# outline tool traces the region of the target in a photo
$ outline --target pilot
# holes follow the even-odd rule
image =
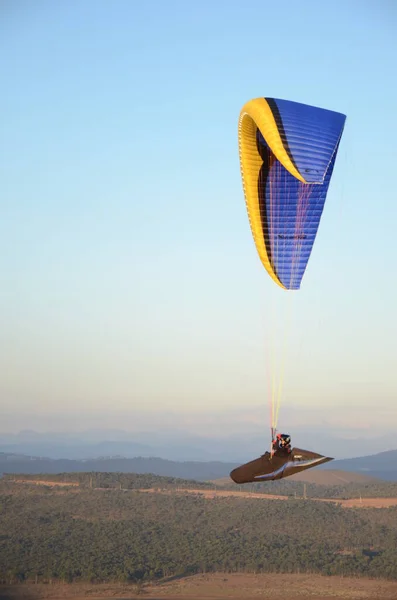
[[[273,452],[280,451],[287,452],[288,454],[292,452],[291,443],[291,437],[287,434],[277,434],[275,439],[273,440],[272,445]]]

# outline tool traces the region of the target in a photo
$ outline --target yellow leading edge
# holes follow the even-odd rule
[[[285,149],[271,109],[265,98],[257,98],[246,103],[240,113],[238,129],[238,137],[241,172],[246,205],[252,233],[261,262],[270,276],[281,288],[286,289],[277,276],[269,260],[263,235],[258,194],[258,177],[263,161],[257,149],[256,134],[258,128],[275,157],[291,175],[303,183],[307,182],[293,164]]]

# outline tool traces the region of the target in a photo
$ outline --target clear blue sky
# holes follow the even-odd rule
[[[2,1],[0,8],[1,137],[0,218],[1,419],[12,428],[26,427],[29,414],[76,417],[87,427],[93,414],[106,427],[108,415],[120,415],[123,427],[130,427],[129,416],[141,408],[153,413],[153,423],[163,410],[178,410],[195,415],[189,425],[193,430],[201,415],[265,406],[267,385],[265,363],[267,305],[278,292],[259,262],[249,228],[241,185],[237,144],[237,121],[241,106],[258,95],[290,99],[346,113],[347,122],[317,240],[294,309],[295,325],[291,340],[281,423],[292,425],[288,410],[317,406],[317,424],[348,420],[364,430],[376,422],[396,427],[397,285],[396,119],[397,5],[394,1],[276,2],[252,0],[247,6],[234,0],[168,1]]]

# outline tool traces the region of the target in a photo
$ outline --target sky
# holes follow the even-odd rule
[[[241,183],[237,139],[239,109],[251,98],[267,96],[292,100],[343,112],[347,120],[315,246],[299,292],[293,296],[293,319],[289,333],[280,424],[292,428],[303,421],[319,429],[338,426],[362,436],[397,427],[397,356],[396,195],[394,184],[397,128],[396,112],[397,4],[391,0],[337,0],[331,3],[252,0],[246,8],[236,0],[166,1],[162,0],[0,1],[1,142],[0,147],[0,430],[16,431],[23,427],[74,428],[117,426],[133,432],[143,413],[150,428],[161,431],[165,414],[172,415],[172,425],[193,433],[204,429],[212,414],[211,436],[236,425],[236,415],[249,415],[256,427],[268,429],[269,327],[285,301],[262,267],[251,236]]]

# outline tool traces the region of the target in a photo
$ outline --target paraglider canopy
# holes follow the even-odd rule
[[[282,288],[290,290],[299,289],[312,249],[319,225],[346,117],[340,113],[295,102],[271,98],[258,98],[248,102],[241,110],[239,121],[239,147],[241,171],[248,214],[253,236],[259,256],[270,277]]]

